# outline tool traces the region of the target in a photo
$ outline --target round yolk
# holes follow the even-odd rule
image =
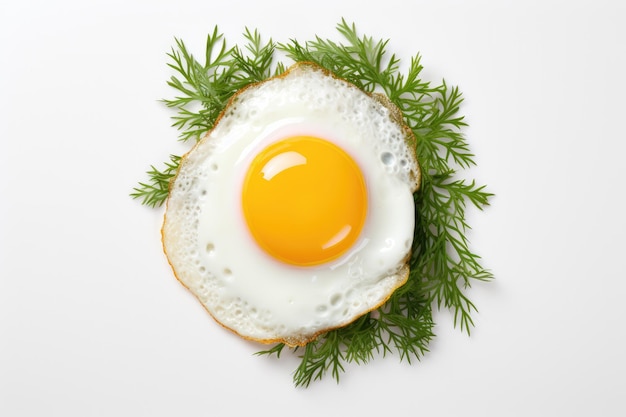
[[[367,211],[367,191],[361,170],[352,158],[339,147],[323,139],[307,136],[295,136],[270,145],[257,154],[244,179],[242,198],[243,211],[249,230],[259,245],[273,257],[287,263],[300,266],[317,265],[335,259],[350,249],[358,237],[363,226]]]

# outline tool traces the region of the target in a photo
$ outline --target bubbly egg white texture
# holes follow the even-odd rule
[[[419,170],[412,138],[389,105],[312,64],[297,64],[283,75],[246,88],[234,96],[214,128],[182,159],[179,171],[172,184],[162,231],[165,252],[177,278],[192,292],[219,323],[245,338],[265,343],[282,342],[292,346],[305,344],[324,331],[344,326],[365,313],[379,307],[408,277],[407,261],[410,254],[414,229],[414,194],[419,182]],[[324,139],[345,151],[359,167],[367,189],[367,210],[362,228],[349,249],[334,259],[310,266],[293,265],[275,258],[260,246],[252,235],[242,209],[242,190],[246,175],[256,155],[271,145],[292,137],[303,135]]]

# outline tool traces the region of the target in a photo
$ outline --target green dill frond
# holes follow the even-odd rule
[[[167,198],[169,193],[169,187],[171,179],[176,175],[181,157],[174,155],[170,155],[170,161],[164,163],[165,168],[158,170],[153,165],[147,173],[150,181],[146,183],[140,182],[138,186],[134,188],[130,196],[135,199],[140,199],[143,204],[152,207],[161,206]]]
[[[245,29],[243,46],[228,47],[217,27],[208,37],[202,62],[197,61],[180,39],[168,55],[171,61],[168,65],[175,73],[167,83],[177,92],[174,98],[163,100],[174,111],[173,124],[180,132],[180,140],[197,140],[209,131],[233,94],[243,87],[282,73],[289,64],[275,61],[276,52],[281,52],[295,62],[307,61],[316,63],[367,92],[383,92],[401,110],[405,121],[416,136],[416,151],[422,172],[421,186],[414,196],[416,212],[414,237],[408,282],[396,291],[382,307],[359,318],[347,326],[327,332],[303,347],[290,348],[282,343],[256,354],[280,357],[286,351],[300,356],[301,361],[293,375],[295,385],[305,387],[329,374],[337,381],[349,363],[366,364],[377,356],[395,355],[410,363],[423,358],[434,335],[433,309],[448,309],[453,316],[455,326],[469,334],[474,324],[472,318],[477,308],[465,293],[473,282],[492,280],[492,273],[481,265],[481,258],[471,250],[467,235],[466,209],[468,205],[481,210],[488,205],[492,195],[484,186],[462,177],[462,171],[475,165],[474,156],[461,130],[467,126],[460,110],[464,98],[458,88],[443,81],[438,85],[421,79],[422,59],[419,54],[412,57],[406,71],[401,73],[401,59],[386,52],[390,42],[360,35],[354,25],[343,20],[336,26],[343,43],[317,37],[305,44],[293,39],[286,43],[263,42],[258,31]],[[140,184],[130,195],[153,207],[161,205],[167,196],[171,179],[176,173],[181,158],[172,156],[161,171],[153,167],[148,171],[149,181]]]
[[[340,374],[345,371],[343,364],[345,360],[342,343],[341,335],[339,331],[334,330],[325,334],[324,337],[309,343],[302,348],[304,352],[301,363],[296,369],[293,376],[295,385],[307,387],[313,381],[322,379],[325,374],[330,371],[334,379],[338,381]]]
[[[283,50],[293,61],[311,61],[327,69],[339,77],[347,80],[367,92],[372,92],[378,88],[384,88],[394,83],[394,75],[398,68],[399,61],[394,55],[386,60],[385,51],[388,41],[375,41],[370,37],[358,37],[355,25],[349,25],[343,19],[336,29],[346,38],[347,44],[338,44],[330,40],[325,40],[319,37],[302,45],[295,40],[287,44],[279,44],[279,49]]]
[[[198,141],[201,135],[212,128],[215,121],[238,86],[232,84],[237,69],[232,65],[233,57],[233,48],[227,49],[226,43],[216,27],[212,34],[208,34],[204,56],[204,63],[199,62],[187,49],[182,40],[176,38],[176,46],[168,55],[172,62],[167,64],[179,75],[173,75],[167,84],[178,91],[178,95],[171,99],[164,100],[167,106],[177,110],[178,114],[174,118],[174,127],[181,131],[179,138],[182,142],[192,139]]]
[[[486,192],[484,186],[476,186],[474,181],[468,184],[463,180],[454,179],[454,171],[450,170],[440,174],[425,174],[421,190],[416,197],[417,217],[415,239],[415,248],[411,268],[412,274],[420,281],[423,291],[439,308],[444,307],[453,310],[455,323],[469,333],[473,324],[471,313],[477,309],[464,294],[464,290],[471,286],[471,280],[485,281],[492,278],[492,274],[480,265],[480,257],[470,250],[466,234],[469,227],[465,220],[465,209],[468,201],[481,210],[487,203],[492,194]]]
[[[246,85],[252,82],[260,82],[274,75],[272,67],[275,49],[275,46],[271,39],[264,45],[261,40],[261,36],[256,29],[253,33],[247,27],[244,36],[247,41],[244,52],[239,47],[234,47],[233,56],[236,64],[239,68],[241,72],[236,75],[242,84]]]

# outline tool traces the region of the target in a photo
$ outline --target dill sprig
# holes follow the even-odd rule
[[[294,39],[286,43],[263,42],[258,32],[245,29],[245,46],[228,48],[217,28],[208,37],[203,63],[198,62],[179,39],[169,55],[172,62],[168,65],[178,73],[168,82],[179,94],[164,103],[177,110],[173,125],[180,130],[180,140],[198,139],[211,128],[231,96],[239,89],[283,72],[286,67],[282,62],[274,62],[274,54],[279,51],[295,62],[308,61],[316,63],[367,92],[383,92],[402,111],[405,121],[417,138],[417,153],[422,171],[421,187],[415,194],[416,222],[408,282],[396,291],[382,307],[361,317],[345,327],[327,332],[305,346],[292,348],[280,343],[257,354],[279,356],[286,350],[299,355],[301,361],[293,376],[296,386],[306,386],[328,374],[338,381],[348,363],[365,364],[378,355],[397,354],[401,360],[409,362],[421,359],[434,335],[433,310],[444,308],[452,311],[455,326],[469,334],[473,326],[472,315],[476,308],[466,293],[473,281],[486,281],[492,278],[491,273],[480,265],[481,258],[471,250],[466,234],[469,228],[465,215],[468,204],[481,210],[488,205],[491,194],[480,184],[460,177],[459,172],[476,164],[462,131],[466,124],[459,111],[463,98],[457,87],[451,87],[444,80],[437,86],[421,79],[421,56],[413,56],[405,73],[400,72],[400,58],[386,53],[388,42],[358,35],[355,25],[342,20],[336,27],[345,40],[340,43],[318,37],[303,44]],[[132,196],[151,206],[159,206],[167,197],[167,185],[175,174],[180,157],[173,156],[161,171],[153,167],[148,171],[149,181],[139,184]]]
[[[164,168],[159,170],[153,166],[147,172],[149,178],[149,182],[140,182],[133,190],[130,197],[141,199],[142,204],[154,207],[162,205],[169,193],[169,185],[171,180],[176,173],[179,166],[181,157],[176,155],[170,155],[170,161],[164,163]]]

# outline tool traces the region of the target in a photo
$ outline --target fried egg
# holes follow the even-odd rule
[[[218,323],[245,338],[265,343],[282,342],[292,346],[304,345],[326,331],[344,326],[381,305],[408,279],[408,261],[413,240],[415,213],[413,194],[420,181],[420,171],[415,152],[415,138],[403,121],[400,112],[382,95],[366,93],[315,64],[299,63],[288,69],[284,74],[250,86],[234,95],[214,126],[181,161],[179,170],[171,185],[162,232],[164,250],[176,276],[197,298]]]

